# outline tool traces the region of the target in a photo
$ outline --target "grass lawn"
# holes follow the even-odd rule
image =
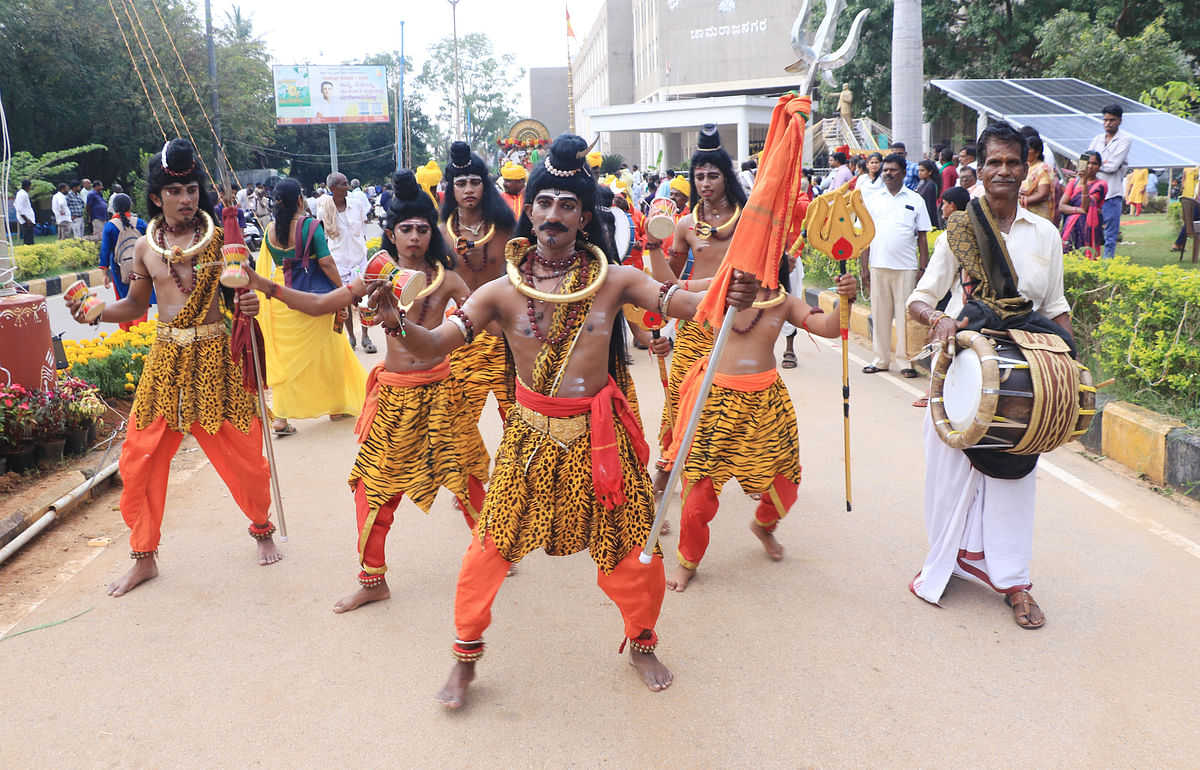
[[[1144,215],[1136,217],[1127,215],[1122,216],[1121,238],[1116,247],[1116,255],[1127,256],[1135,263],[1148,266],[1160,266],[1170,264],[1180,265],[1180,253],[1170,251],[1179,230],[1170,223],[1169,215],[1165,213]],[[1190,262],[1191,242],[1185,246],[1186,255],[1181,266],[1190,269],[1200,267]],[[1127,223],[1145,221],[1145,224],[1129,224]]]

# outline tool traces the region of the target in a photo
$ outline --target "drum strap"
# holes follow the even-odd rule
[[[973,199],[966,211],[953,213],[947,223],[947,241],[960,266],[965,298],[978,300],[991,309],[1002,319],[1029,313],[1033,308],[1032,302],[1017,291],[1018,279],[1011,257],[999,233],[999,228],[985,198]]]

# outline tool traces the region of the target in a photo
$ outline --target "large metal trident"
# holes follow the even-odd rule
[[[798,73],[803,72],[805,76],[798,89],[801,94],[810,92],[819,73],[829,85],[837,85],[831,71],[843,66],[853,58],[857,50],[862,25],[870,11],[866,8],[858,13],[842,46],[833,52],[832,48],[836,33],[837,18],[846,7],[846,0],[825,0],[826,13],[814,36],[808,29],[814,0],[804,0],[791,32],[791,44],[798,61],[786,67],[787,72]]]

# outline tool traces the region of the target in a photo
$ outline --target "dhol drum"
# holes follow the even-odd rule
[[[646,232],[655,239],[660,241],[671,236],[674,232],[675,220],[678,210],[674,202],[668,198],[654,198],[651,203],[646,219]]]
[[[939,354],[934,362],[929,403],[935,429],[944,443],[956,449],[996,449],[1023,456],[1048,452],[1085,433],[1094,417],[1096,393],[1089,370],[1072,359],[1065,341],[1056,335],[1012,330],[1005,332],[960,331],[956,338],[958,353],[953,359]]]
[[[629,256],[633,239],[633,224],[629,215],[623,210],[614,206],[610,209],[614,217],[614,229],[613,238],[617,253],[618,260],[622,262]]]

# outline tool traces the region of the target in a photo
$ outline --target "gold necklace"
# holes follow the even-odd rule
[[[788,296],[787,291],[780,287],[776,296],[765,300],[757,300],[752,303],[753,309],[767,309],[775,307],[783,303]]]
[[[735,203],[735,209],[729,221],[722,225],[714,227],[700,218],[700,210],[696,212],[695,223],[693,229],[697,236],[702,239],[707,240],[717,234],[719,240],[723,240],[722,235],[736,224],[740,217],[741,210],[740,205]],[[706,203],[697,208],[702,209],[710,205]]]
[[[603,251],[590,242],[585,241],[579,242],[599,263],[599,269],[596,277],[590,284],[579,290],[568,294],[560,294],[541,291],[525,283],[520,271],[520,265],[536,246],[531,246],[527,238],[517,238],[508,242],[505,249],[506,267],[508,277],[514,288],[525,297],[554,304],[574,303],[584,301],[597,293],[605,280],[608,270],[608,263]]]
[[[441,263],[437,263],[434,278],[425,288],[418,292],[413,302],[421,300],[433,294],[441,285],[444,279],[444,268]]]
[[[478,246],[484,246],[492,239],[495,233],[495,223],[491,224],[483,237],[472,240],[457,235],[458,224],[456,214],[452,213],[448,218],[444,228],[459,255],[465,257],[468,251]]]
[[[177,264],[192,258],[207,249],[215,233],[215,226],[212,218],[205,211],[199,211],[198,215],[203,227],[203,234],[200,239],[186,249],[177,246],[168,248],[164,248],[158,245],[158,230],[164,219],[163,214],[155,215],[147,225],[147,241],[151,250],[158,254],[167,262]]]

